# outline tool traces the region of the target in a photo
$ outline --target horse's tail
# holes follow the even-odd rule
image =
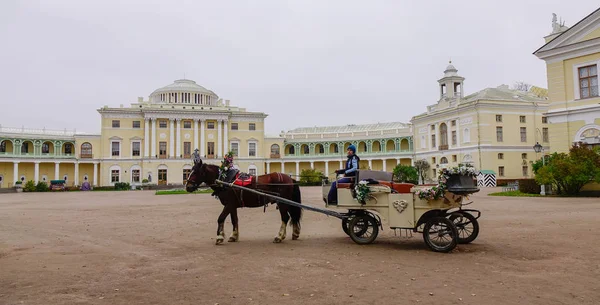
[[[302,217],[302,212],[303,214],[302,208],[295,206],[290,206],[289,211],[290,216],[292,221],[292,224],[297,224],[300,228],[300,221]],[[296,202],[301,203],[301,195],[300,188],[297,182],[293,179],[292,178],[293,184],[292,201]]]

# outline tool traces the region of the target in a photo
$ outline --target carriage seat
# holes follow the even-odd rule
[[[356,179],[355,181],[359,181],[369,179],[371,179],[379,181],[387,181],[391,182],[393,174],[389,172],[382,171],[364,170],[358,170],[356,175],[355,177],[351,177],[349,178]],[[350,188],[354,184],[352,183],[340,183],[336,185],[339,188]]]
[[[234,181],[233,180],[233,184],[240,186],[246,187],[252,185],[254,181],[255,176],[244,173],[238,173]]]

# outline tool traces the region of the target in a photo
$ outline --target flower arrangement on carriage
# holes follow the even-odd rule
[[[421,199],[432,200],[436,200],[444,196],[445,192],[449,191],[454,193],[467,195],[479,191],[475,184],[473,178],[477,176],[478,173],[472,165],[461,165],[457,167],[440,169],[438,177],[438,185],[428,188],[416,189],[415,194]]]
[[[224,157],[219,168],[220,178],[221,179],[225,179],[228,171],[230,169],[234,166],[233,161],[233,152],[229,151]]]

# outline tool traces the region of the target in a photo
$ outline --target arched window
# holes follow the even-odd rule
[[[444,123],[443,122],[440,126],[440,149],[446,148],[447,149],[448,144],[447,129],[447,125]]]
[[[0,144],[0,151],[1,153],[5,153],[6,151],[6,142],[8,141],[2,141]]]
[[[73,146],[71,143],[65,143],[64,146],[64,154],[68,155],[72,154]]]
[[[295,153],[295,149],[294,145],[288,144],[290,145],[287,145],[285,150],[287,155],[294,155]]]
[[[315,147],[315,152],[318,154],[324,154],[324,148],[322,144],[317,144]]]
[[[469,143],[470,141],[470,136],[471,136],[469,128],[465,128],[463,132],[463,143]]]
[[[279,155],[280,153],[280,146],[278,144],[275,144],[271,145],[271,154],[274,155]]]
[[[448,159],[446,157],[442,157],[440,160],[440,164],[448,164]]]
[[[86,142],[81,145],[81,153],[80,151],[81,156],[79,157],[84,158],[92,158],[93,154],[92,153],[92,146],[90,143]]]
[[[330,153],[334,153],[335,154],[339,153],[339,149],[338,144],[334,143],[331,143],[330,146]]]

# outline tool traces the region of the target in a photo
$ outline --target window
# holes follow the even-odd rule
[[[522,166],[522,172],[523,176],[528,176],[528,166],[524,165],[526,166]]]
[[[452,155],[452,162],[457,162],[457,155]]]
[[[432,172],[432,177],[436,177],[436,173],[437,175],[436,170],[437,169],[433,169]]]
[[[447,125],[443,123],[440,126],[440,147],[443,147],[447,149],[448,144],[447,131]]]
[[[73,146],[71,143],[68,143],[64,144],[64,152],[67,156],[68,155],[72,154]]]
[[[496,115],[496,122],[502,122],[502,115]]]
[[[165,120],[160,120],[159,123],[159,128],[161,128],[162,129],[167,128],[167,121]]]
[[[549,142],[549,132],[547,127],[546,127],[542,129],[542,134],[543,142]]]
[[[324,149],[323,145],[319,145],[318,152],[320,154],[324,154]]]
[[[112,128],[120,128],[120,120],[112,120]]]
[[[521,142],[526,142],[527,140],[527,136],[526,127],[522,127],[521,126],[520,131]]]
[[[215,123],[213,122],[207,122],[207,129],[215,129]]]
[[[456,145],[457,143],[457,133],[456,131],[452,131],[452,145]]]
[[[86,142],[81,145],[81,150],[80,157],[83,158],[91,158],[92,156],[92,146],[91,144]]]
[[[120,156],[120,143],[118,142],[112,142],[111,144],[111,148],[112,156]]]
[[[497,142],[503,142],[503,127],[497,126],[496,129]]]
[[[436,157],[432,157],[432,164],[435,164],[436,162]]]
[[[421,148],[424,149],[426,148],[426,140],[425,136],[421,136],[421,142],[420,140],[421,146]]]
[[[431,130],[434,131],[435,131],[435,125],[431,125]]]
[[[498,153],[497,158],[501,160],[505,159],[504,158],[504,154],[502,153]]]
[[[456,120],[452,120],[451,123],[451,127],[457,126],[456,125]]]
[[[140,156],[140,151],[141,143],[139,142],[132,142],[132,156]]]
[[[470,141],[470,131],[467,127],[465,130],[464,128],[463,135],[463,143],[469,143]]]
[[[255,176],[256,176],[256,169],[254,168],[249,168],[249,174]]]
[[[250,131],[256,130],[256,126],[255,123],[249,123],[249,130],[252,130]]]
[[[238,130],[238,123],[231,123],[231,130]]]
[[[239,143],[235,142],[232,142],[231,145],[231,149],[230,149],[234,156],[239,156]]]
[[[310,147],[309,149],[308,145],[304,145],[302,146],[303,152],[303,154],[309,154],[310,152]]]
[[[504,166],[499,166],[498,168],[498,172],[500,177],[504,177]]]
[[[192,122],[190,121],[184,121],[183,124],[183,128],[186,129],[191,129],[192,127]]]
[[[436,147],[436,140],[435,135],[432,135],[431,138],[431,147],[434,148]]]
[[[255,157],[256,155],[256,143],[249,143],[248,149],[249,147],[249,154],[247,154],[251,157]]]
[[[132,170],[131,169],[132,178],[132,182],[137,183],[141,182],[140,181],[140,170],[136,169]]]
[[[159,142],[159,158],[166,158],[167,152],[167,142],[162,141],[164,142]]]
[[[333,144],[334,146],[334,153],[339,153],[339,146],[337,144]]]
[[[271,145],[271,155],[279,155],[280,153],[280,149],[279,145],[275,144]]]
[[[47,143],[43,143],[42,146],[42,154],[48,154],[49,152],[49,144]]]
[[[527,153],[522,153],[522,159],[525,160],[527,159]]]
[[[442,157],[440,160],[440,164],[447,164],[448,162],[447,158],[446,157]]]
[[[167,169],[159,169],[158,172],[158,184],[166,184],[167,180]]]
[[[546,124],[547,122],[548,124],[548,118],[546,117],[542,117],[542,123]]]
[[[29,148],[28,142],[24,142],[26,143],[22,143],[21,148],[21,153],[23,154],[27,154],[28,152],[28,146]]]
[[[185,142],[183,143],[183,147],[184,153],[183,151],[184,157],[185,158],[190,158],[191,156],[191,142]]]
[[[524,116],[520,116],[520,123],[526,123],[526,117]]]
[[[593,65],[589,66],[578,68],[579,72],[579,81],[580,97],[583,98],[595,97],[599,96],[598,84],[598,80],[597,65]]]
[[[120,172],[119,170],[112,170],[111,173],[111,181],[112,183],[119,182],[119,178]]]
[[[214,156],[215,151],[214,148],[214,142],[207,142],[207,155],[212,156]]]
[[[183,180],[184,184],[186,183],[188,178],[191,173],[191,169],[183,169],[183,177],[182,182]]]
[[[0,152],[5,153],[6,151],[6,142],[8,141],[2,141],[0,144]]]
[[[141,126],[141,125],[140,121],[133,121],[132,123],[132,127],[135,129],[139,129]]]

